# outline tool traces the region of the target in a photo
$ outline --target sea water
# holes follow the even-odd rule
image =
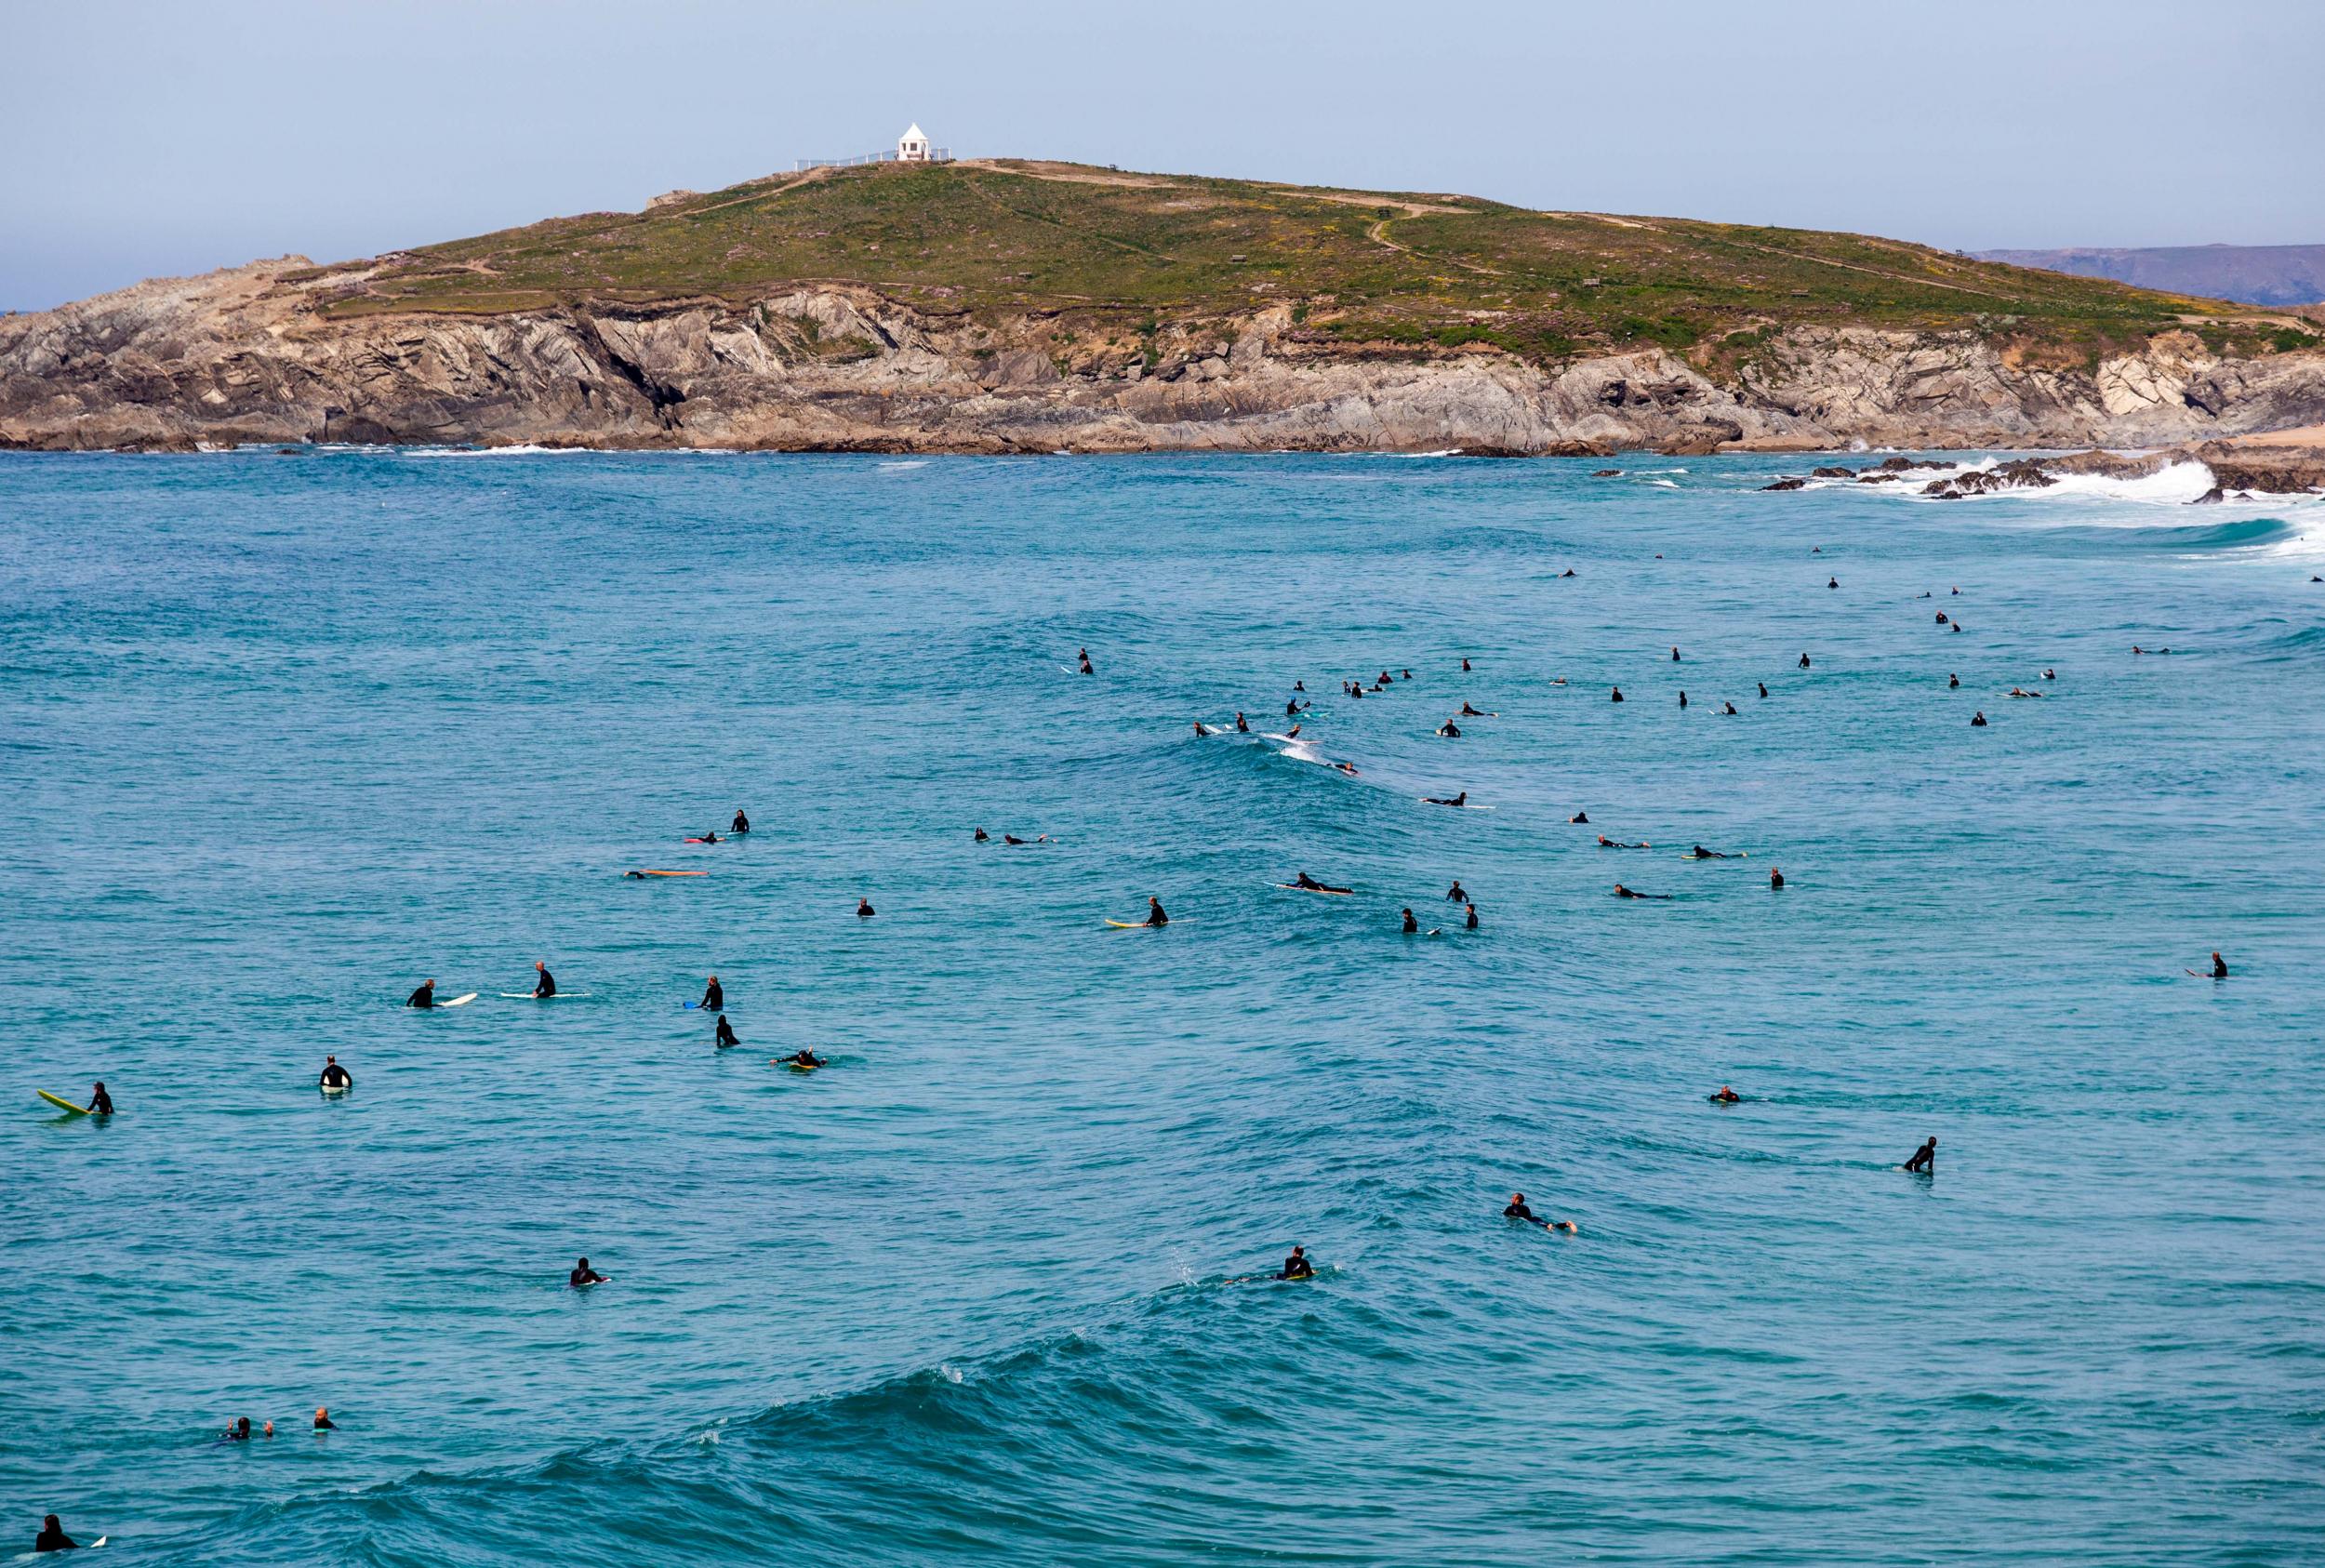
[[[2325,1137],[2319,1136],[2325,512],[2288,500],[2191,509],[2173,483],[1932,502],[1904,485],[1758,489],[1804,458],[1503,462],[1363,456],[988,459],[256,450],[206,456],[0,458],[0,1529],[25,1548],[46,1511],[132,1563],[2304,1562],[2325,1557]],[[694,1000],[716,973],[742,1047],[720,1053]],[[102,1078],[119,1113],[60,1119],[33,1089],[80,1096]],[[1557,1237],[1499,1217],[1512,1191],[1580,1230]],[[1312,1283],[1256,1282],[1299,1242],[1319,1266]],[[426,977],[475,1003],[429,1015],[401,1003]],[[238,1415],[276,1423],[272,1440],[215,1442]],[[541,959],[573,998],[522,1002]],[[352,1094],[317,1094],[326,1053],[352,1070]],[[810,1076],[770,1065],[804,1044],[832,1064]],[[745,807],[747,841],[690,846]],[[1896,1168],[1935,1135],[1933,1180]],[[1116,931],[1157,897],[1170,927]],[[1352,897],[1280,891],[1303,870]],[[565,1287],[581,1254],[613,1282]]]

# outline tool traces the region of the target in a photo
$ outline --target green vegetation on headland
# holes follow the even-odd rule
[[[1919,246],[1859,235],[1657,219],[1540,212],[1466,196],[1335,191],[1230,179],[1139,175],[1082,166],[1001,160],[825,170],[660,200],[643,214],[586,214],[398,254],[371,270],[317,268],[314,278],[350,278],[324,309],[333,317],[411,310],[488,314],[576,304],[602,308],[698,298],[745,304],[792,286],[851,285],[872,288],[933,316],[1046,318],[1063,343],[1083,333],[1130,344],[1169,324],[1236,320],[1277,305],[1290,311],[1289,340],[1398,352],[1481,344],[1539,362],[1655,345],[1707,362],[1747,358],[1774,330],[1804,325],[1975,332],[2003,342],[2030,367],[2080,368],[2172,328],[2193,329],[2222,352],[2251,355],[2309,345],[2306,332],[2218,301],[2159,294],[2111,282],[1984,262]]]

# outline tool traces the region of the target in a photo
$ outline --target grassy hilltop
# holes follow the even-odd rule
[[[712,297],[741,304],[800,282],[866,285],[936,315],[1050,317],[1061,336],[1082,329],[1117,339],[1169,323],[1242,317],[1272,304],[1290,308],[1295,336],[1324,344],[1455,348],[1475,341],[1543,361],[1654,344],[1705,359],[1748,352],[1767,330],[1799,324],[1976,331],[2008,340],[2024,363],[2072,368],[2173,327],[2192,327],[2220,351],[2252,354],[2304,345],[2305,333],[2224,303],[1968,259],[1910,244],[1845,233],[1532,210],[1468,196],[1304,188],[1249,180],[1130,174],[1084,166],[994,160],[825,170],[662,199],[642,214],[584,214],[402,253],[326,307],[331,317],[417,310],[474,313]]]

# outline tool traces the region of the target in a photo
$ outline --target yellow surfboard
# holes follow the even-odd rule
[[[88,1108],[75,1104],[42,1089],[34,1092],[44,1100],[75,1116],[84,1116],[91,1114]]]

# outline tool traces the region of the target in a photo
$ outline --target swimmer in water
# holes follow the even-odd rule
[[[698,1005],[701,1010],[716,1013],[723,1011],[724,1002],[723,987],[715,974],[707,977],[705,993]]]
[[[1314,1269],[1305,1254],[1304,1246],[1295,1245],[1276,1278],[1284,1281],[1308,1279],[1314,1277]]]
[[[1949,672],[1948,689],[1958,689],[1960,684],[1958,674]]]
[[[1770,876],[1770,885],[1772,890],[1782,890],[1786,885],[1784,877],[1779,869],[1772,867]]]
[[[312,1419],[312,1429],[318,1432],[336,1429],[336,1424],[329,1417],[327,1407],[317,1407]]]
[[[750,821],[744,810],[739,807],[735,814],[730,825],[730,835],[747,835],[751,830]]]
[[[1448,901],[1465,903],[1468,901],[1468,896],[1456,878],[1443,897]]]
[[[1681,652],[1675,644],[1670,650],[1670,662],[1681,662]]]
[[[344,1067],[338,1063],[336,1055],[327,1055],[326,1065],[319,1077],[319,1086],[327,1089],[344,1089],[352,1087],[352,1076]]]
[[[1830,577],[1828,579],[1828,589],[1833,589],[1837,590],[1838,586],[1837,577]]]
[[[859,897],[859,904],[856,913],[860,918],[870,918],[876,914],[876,910],[870,903],[868,897]]]
[[[1708,1096],[1710,1100],[1717,1103],[1729,1104],[1739,1103],[1742,1097],[1734,1091],[1730,1086],[1723,1084],[1718,1092]]]
[[[1414,679],[1412,672],[1409,668],[1402,670],[1402,680],[1410,681]]]
[[[2042,673],[2042,679],[2048,681],[2056,680],[2054,669],[2046,667]]]
[[[1902,1168],[1906,1171],[1934,1176],[1934,1153],[1937,1144],[1936,1138],[1933,1136],[1913,1154]]]
[[[1730,853],[1709,851],[1700,844],[1694,844],[1690,853],[1694,859],[1743,857]]]
[[[1456,724],[1449,718],[1439,728],[1436,733],[1442,737],[1460,737],[1462,733]]]
[[[1641,850],[1652,848],[1652,844],[1644,841],[1633,844],[1613,841],[1602,835],[1599,835],[1596,841],[1601,848],[1628,850]]]
[[[1447,806],[1460,807],[1466,805],[1466,791],[1462,791],[1454,798],[1425,797],[1423,803]]]
[[[1618,686],[1611,688],[1611,702],[1619,703],[1626,700]]]
[[[532,994],[535,999],[547,999],[554,996],[557,990],[556,984],[551,973],[546,969],[545,961],[536,961],[537,983]]]
[[[1586,812],[1578,812],[1569,818],[1570,824],[1578,825],[1587,825],[1589,821]]]
[[[1971,724],[1972,727],[1986,727],[1988,723],[1982,711],[1978,711],[1974,713]]]
[[[1352,888],[1322,884],[1302,870],[1297,875],[1294,885],[1302,890],[1338,894],[1352,894]]]
[[[1614,893],[1616,897],[1628,899],[1668,899],[1673,896],[1639,893],[1629,889],[1620,883],[1614,884]]]
[[[1467,902],[1465,926],[1468,930],[1476,930],[1480,928],[1480,918],[1476,905],[1472,902]]]
[[[1296,692],[1305,692],[1304,680],[1295,680],[1294,689]]]
[[[1471,665],[1469,659],[1466,657],[1461,659],[1460,668],[1463,672],[1471,672]]]
[[[569,1288],[580,1289],[604,1282],[610,1282],[610,1277],[604,1276],[593,1269],[587,1256],[581,1256],[569,1273],[568,1281]]]
[[[1149,900],[1149,910],[1144,924],[1150,927],[1160,927],[1167,924],[1169,918],[1158,899],[1150,896]]]
[[[249,1442],[251,1435],[251,1423],[247,1416],[236,1418],[222,1435],[220,1442]]]
[[[1800,657],[1799,662],[1799,668],[1806,670],[1812,667],[1811,658],[1804,652]]]
[[[114,1106],[102,1081],[94,1083],[88,1112],[92,1116],[108,1117],[114,1113]]]
[[[1732,701],[1725,701],[1723,705],[1723,715],[1728,716],[1737,716],[1737,711]]]
[[[1682,710],[1686,709],[1689,705],[1687,695],[1682,689],[1679,694],[1678,706]]]
[[[1502,1211],[1504,1217],[1521,1221],[1539,1226],[1548,1231],[1563,1231],[1567,1233],[1577,1233],[1577,1228],[1573,1222],[1548,1220],[1534,1214],[1526,1203],[1522,1193],[1512,1193],[1509,1204]]]
[[[1766,698],[1770,695],[1764,682],[1757,683],[1760,698]]]
[[[405,1004],[409,1007],[424,1009],[432,1008],[435,1004],[433,995],[434,980],[431,978],[425,981],[410,994]]]
[[[714,1048],[724,1049],[739,1045],[739,1041],[726,1015],[722,1012],[717,1017],[714,1036]]]
[[[1402,910],[1402,932],[1408,935],[1418,934],[1419,929],[1417,921],[1413,910],[1408,907]]]

